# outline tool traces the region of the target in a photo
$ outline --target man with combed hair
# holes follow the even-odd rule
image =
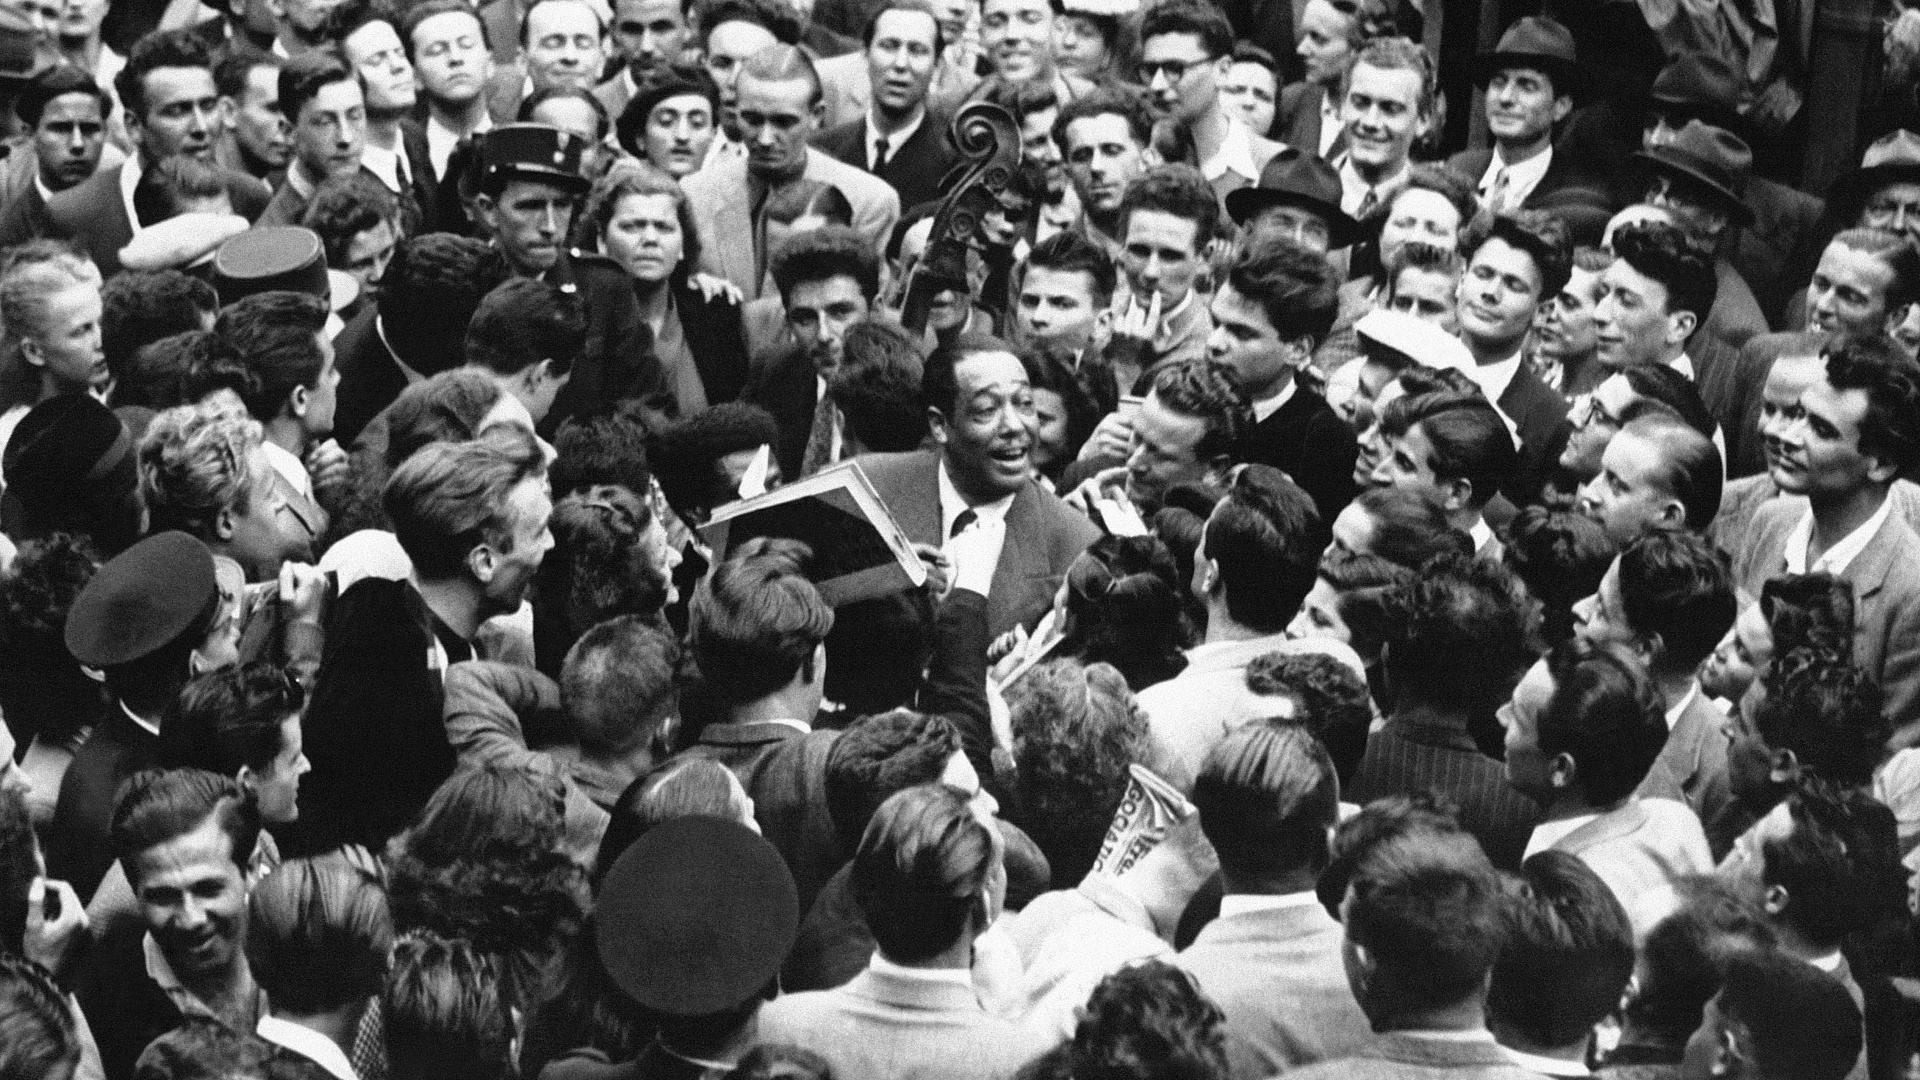
[[[1684,876],[1709,872],[1713,864],[1705,832],[1691,809],[1671,799],[1635,796],[1668,739],[1664,700],[1643,662],[1623,645],[1575,640],[1561,645],[1527,671],[1506,708],[1506,777],[1511,785],[1540,804],[1546,818],[1529,839],[1530,852],[1557,850],[1579,857],[1608,885],[1630,923],[1628,948],[1680,905],[1675,883]],[[1558,1050],[1572,1040],[1533,1038],[1519,1049]]]
[[[1633,973],[1633,928],[1611,889],[1584,862],[1565,851],[1543,851],[1521,864],[1519,878],[1507,893],[1507,935],[1487,990],[1487,1026],[1516,1065],[1553,1077],[1586,1077],[1594,1025],[1614,1013]]]
[[[989,817],[961,791],[940,782],[905,789],[882,804],[865,830],[852,863],[853,890],[878,947],[867,968],[850,983],[837,989],[785,995],[760,1007],[756,1037],[765,1042],[790,1043],[820,1054],[840,1080],[885,1080],[902,1075],[951,1080],[1006,1080],[1057,1040],[1031,1034],[988,1013],[976,996],[969,971],[975,939],[1000,915],[1005,890],[1004,843]]]
[[[1337,417],[1322,395],[1300,384],[1296,373],[1308,367],[1313,353],[1328,336],[1339,308],[1336,278],[1326,259],[1285,241],[1257,234],[1246,243],[1210,302],[1213,330],[1208,342],[1209,360],[1227,367],[1236,386],[1250,401],[1256,421],[1235,450],[1237,459],[1280,468],[1313,497],[1322,520],[1332,521],[1356,493],[1352,473],[1358,450],[1351,429]]]
[[[1339,111],[1346,147],[1334,160],[1342,186],[1341,210],[1357,219],[1366,219],[1404,187],[1411,168],[1411,145],[1431,128],[1434,110],[1435,76],[1432,62],[1416,43],[1404,38],[1385,37],[1366,44],[1347,74]]]
[[[1054,117],[1051,137],[1064,157],[1066,173],[1074,189],[1083,214],[1081,231],[1117,256],[1121,201],[1132,183],[1146,173],[1158,159],[1151,151],[1152,116],[1142,99],[1124,88],[1102,88],[1083,96],[1067,98]]]
[[[1079,230],[1063,230],[1036,243],[1029,254],[1016,290],[1015,340],[1024,346],[1047,341],[1069,347],[1078,354],[1095,343],[1110,323],[1109,307],[1118,280],[1112,257]]]
[[[1303,1080],[1402,1080],[1408,1077],[1538,1080],[1540,1074],[1514,1065],[1486,1027],[1486,1001],[1491,973],[1500,955],[1504,937],[1502,885],[1486,856],[1467,834],[1419,832],[1388,838],[1364,850],[1357,859],[1340,907],[1345,930],[1343,953],[1349,986],[1377,1035],[1350,1055],[1287,1073]]]
[[[1320,903],[1314,885],[1330,859],[1329,839],[1338,817],[1339,787],[1331,759],[1306,728],[1269,721],[1250,724],[1231,732],[1212,748],[1196,779],[1193,796],[1205,834],[1219,856],[1224,894],[1219,918],[1207,924],[1176,961],[1223,1010],[1230,1077],[1251,1080],[1352,1053],[1371,1039],[1371,1028],[1347,984],[1341,957],[1341,928]]]
[[[1184,127],[1193,141],[1199,168],[1219,196],[1257,183],[1265,166],[1286,147],[1252,130],[1226,110],[1220,88],[1233,64],[1234,30],[1226,15],[1215,5],[1192,0],[1156,4],[1145,10],[1139,33],[1141,54],[1138,69],[1158,116]]]
[[[1197,286],[1220,218],[1220,203],[1202,173],[1190,166],[1176,164],[1158,166],[1127,186],[1118,208],[1116,261],[1122,272],[1124,299],[1117,301],[1112,340],[1107,347],[1120,391],[1128,391],[1141,374],[1173,363],[1205,356],[1212,327],[1206,294]]]
[[[1521,465],[1504,490],[1525,499],[1536,490],[1567,436],[1567,401],[1546,386],[1521,356],[1521,348],[1541,306],[1555,298],[1571,276],[1572,250],[1567,230],[1556,218],[1538,210],[1494,217],[1484,239],[1472,250],[1457,290],[1459,334],[1476,363],[1468,372],[1488,400],[1513,422],[1520,442]]]
[[[149,1043],[184,1023],[188,1016],[207,1017],[234,1031],[252,1032],[267,1008],[254,981],[245,956],[248,880],[262,823],[252,795],[234,779],[199,770],[148,770],[127,780],[112,816],[110,858],[118,857],[140,906],[140,919],[115,926],[97,943],[81,977],[78,997],[99,1048],[102,1067],[109,1080],[129,1080]]]
[[[1713,441],[1663,407],[1629,408],[1628,414],[1639,414],[1609,440],[1601,456],[1599,473],[1580,490],[1578,506],[1582,513],[1603,525],[1616,543],[1626,544],[1650,530],[1705,532],[1719,510],[1722,490],[1722,460]]]
[[[293,155],[284,178],[259,219],[260,226],[287,226],[299,223],[321,184],[332,178],[353,175],[365,169],[361,162],[366,142],[366,100],[357,76],[336,54],[315,50],[293,57],[279,73],[279,102],[293,128]]]
[[[843,193],[854,210],[853,229],[878,253],[901,213],[900,197],[884,180],[808,146],[823,117],[821,84],[811,59],[793,46],[775,45],[754,54],[738,73],[737,110],[747,151],[744,156],[717,159],[683,181],[701,235],[732,241],[703,245],[705,269],[730,281],[750,300],[763,295],[770,253],[759,211],[774,193],[800,179],[832,185]]]
[[[1394,487],[1430,501],[1447,515],[1449,526],[1470,536],[1476,557],[1499,562],[1505,549],[1485,519],[1485,508],[1516,470],[1518,462],[1508,430],[1500,414],[1479,395],[1440,392],[1396,399],[1383,411],[1378,427],[1387,447],[1371,476],[1376,485]]]
[[[1757,596],[1764,581],[1780,573],[1831,572],[1852,583],[1856,595],[1854,661],[1882,688],[1895,730],[1893,746],[1904,747],[1920,741],[1920,572],[1920,537],[1892,510],[1891,487],[1896,478],[1910,474],[1920,458],[1920,365],[1907,358],[1889,338],[1846,338],[1826,347],[1824,375],[1801,394],[1799,416],[1775,433],[1778,453],[1769,472],[1784,494],[1805,495],[1807,501],[1780,498],[1761,508],[1735,558],[1735,580],[1746,593]]]
[[[1842,1080],[1852,1070],[1862,1050],[1861,1013],[1839,982],[1783,952],[1754,950],[1740,953],[1727,960],[1719,993],[1708,1002],[1701,1023],[1688,1042],[1679,1074],[1686,1080]]]
[[[1515,581],[1501,565],[1455,556],[1430,562],[1420,577],[1389,594],[1383,669],[1392,693],[1386,726],[1372,734],[1347,798],[1362,805],[1383,796],[1435,790],[1458,804],[1460,824],[1476,838],[1497,866],[1518,867],[1539,810],[1507,785],[1501,764],[1479,752],[1474,732],[1485,730],[1527,656]]]
[[[1210,515],[1195,555],[1191,592],[1208,607],[1206,639],[1187,653],[1188,665],[1177,677],[1141,691],[1138,702],[1147,715],[1155,771],[1183,790],[1190,788],[1214,745],[1231,727],[1275,715],[1275,702],[1248,689],[1245,670],[1256,658],[1275,652],[1327,652],[1361,673],[1365,668],[1346,645],[1326,639],[1293,640],[1284,633],[1316,579],[1319,556],[1326,546],[1327,528],[1304,491],[1269,466],[1246,466]]]
[[[1144,402],[1128,417],[1115,412],[1104,419],[1082,450],[1080,459],[1063,476],[1063,486],[1075,486],[1066,500],[1091,514],[1098,499],[1125,500],[1145,518],[1162,507],[1171,488],[1182,485],[1221,488],[1234,462],[1233,453],[1254,421],[1254,411],[1229,379],[1227,369],[1199,357],[1161,367],[1154,375]]]
[[[1717,859],[1750,820],[1735,807],[1729,786],[1725,713],[1700,689],[1695,673],[1734,620],[1735,600],[1726,560],[1702,539],[1692,533],[1656,531],[1634,541],[1610,563],[1595,593],[1574,603],[1575,634],[1596,643],[1621,646],[1635,655],[1659,688],[1668,733],[1659,754],[1635,792],[1638,798],[1684,801],[1707,831],[1711,851]]]
[[[1664,364],[1692,377],[1696,366],[1686,353],[1688,342],[1705,323],[1715,295],[1711,251],[1678,226],[1651,221],[1622,225],[1611,238],[1612,261],[1600,275],[1601,297],[1593,311],[1597,343],[1596,357],[1602,367],[1614,371],[1647,364]]]
[[[140,486],[153,529],[179,529],[203,541],[213,553],[235,559],[251,581],[277,580],[283,563],[313,559],[311,537],[295,516],[279,514],[278,472],[265,454],[261,425],[229,401],[182,406],[157,414],[140,442]]]
[[[864,30],[865,48],[860,55],[872,101],[861,117],[820,131],[815,145],[845,163],[862,168],[895,188],[905,209],[940,198],[939,182],[958,159],[948,136],[952,113],[930,109],[927,99],[934,75],[946,46],[959,44],[942,38],[939,14],[924,0],[892,0],[873,9]]]
[[[498,286],[481,301],[466,332],[466,366],[486,372],[520,408],[522,420],[530,429],[543,422],[570,381],[574,365],[586,348],[588,330],[585,313],[577,295],[543,281],[516,277]]]
[[[330,615],[328,646],[308,708],[306,751],[314,769],[305,780],[302,819],[286,838],[287,847],[300,854],[323,852],[347,843],[377,849],[412,818],[455,765],[442,717],[444,672],[454,663],[477,657],[475,639],[484,620],[516,611],[553,538],[547,527],[551,511],[542,456],[531,434],[513,425],[502,425],[477,442],[429,444],[400,466],[388,483],[383,502],[398,542],[412,565],[407,580],[366,577],[343,592]]]

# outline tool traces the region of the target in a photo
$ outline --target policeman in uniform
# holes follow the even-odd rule
[[[618,264],[604,257],[565,247],[577,201],[591,186],[582,173],[582,158],[587,145],[581,137],[546,124],[522,123],[496,127],[478,138],[480,174],[474,210],[515,274],[541,279],[581,298],[589,323],[585,350],[541,427],[548,438],[566,418],[604,412],[619,402],[637,401],[670,415],[674,409],[657,358],[653,355],[630,278]]]

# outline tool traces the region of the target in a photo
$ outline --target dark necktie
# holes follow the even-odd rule
[[[958,536],[978,520],[978,513],[973,508],[964,508],[955,518],[950,528],[949,539]]]
[[[873,164],[870,171],[877,174],[885,165],[889,148],[886,138],[882,137],[876,140],[873,157]]]
[[[1375,188],[1369,187],[1366,191],[1354,215],[1355,218],[1364,220],[1377,206],[1379,202]]]

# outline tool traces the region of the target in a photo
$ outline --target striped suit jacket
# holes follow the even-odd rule
[[[1495,867],[1517,870],[1532,830],[1541,815],[1537,805],[1507,785],[1503,764],[1478,752],[1462,718],[1448,718],[1424,709],[1396,714],[1371,737],[1347,798],[1360,806],[1384,796],[1432,790],[1449,797],[1459,808],[1461,825],[1476,837]]]

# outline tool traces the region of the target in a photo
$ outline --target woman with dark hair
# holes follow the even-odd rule
[[[1602,525],[1585,515],[1537,506],[1524,507],[1508,526],[1503,561],[1526,589],[1530,610],[1527,627],[1534,653],[1542,655],[1574,635],[1573,605],[1583,597],[1594,594],[1618,550]]]
[[[589,628],[618,615],[635,615],[658,623],[663,609],[679,599],[671,575],[682,558],[644,498],[619,485],[599,485],[561,499],[554,507],[549,526],[555,542],[537,571],[533,600],[535,658],[539,670],[557,680],[568,650]]]
[[[31,783],[26,799],[37,823],[50,823],[64,773],[85,735],[85,726],[100,710],[104,692],[102,684],[88,677],[66,647],[63,635],[68,609],[102,563],[87,539],[57,532],[44,539],[22,542],[9,572],[0,577],[0,656],[0,714],[25,749],[20,768]]]
[[[677,63],[656,68],[642,83],[614,123],[615,137],[621,149],[679,181],[701,167],[717,131],[720,112],[719,89],[703,65]]]
[[[649,167],[617,167],[597,184],[589,202],[589,217],[596,225],[602,250],[629,273],[656,353],[682,415],[694,414],[713,404],[737,399],[746,381],[748,356],[737,295],[701,287],[692,280],[702,247],[688,199],[672,176]]]
[[[1468,536],[1451,527],[1439,507],[1419,496],[1394,487],[1373,487],[1364,491],[1337,516],[1332,526],[1332,547],[1353,554],[1376,555],[1415,571],[1435,557],[1446,554],[1471,554]]]
[[[1702,692],[1737,705],[1750,687],[1766,675],[1773,657],[1803,648],[1812,648],[1833,656],[1851,656],[1854,628],[1854,599],[1852,586],[1844,579],[1825,573],[1778,576],[1764,583],[1760,600],[1742,610],[1713,653],[1700,666],[1698,676]]]
[[[1413,580],[1415,572],[1400,564],[1378,555],[1347,552],[1333,547],[1323,557],[1315,583],[1286,632],[1290,639],[1325,638],[1348,644],[1361,658],[1366,668],[1369,689],[1376,703],[1383,700],[1381,662],[1387,613],[1386,600],[1393,590]]]
[[[1192,637],[1181,603],[1185,592],[1170,551],[1158,538],[1104,536],[1080,555],[1068,569],[1058,599],[1060,642],[1052,655],[1088,664],[1107,663],[1118,669],[1135,692],[1173,677],[1187,666],[1183,651]]]
[[[1037,423],[1032,456],[1033,470],[1051,486],[1075,459],[1105,411],[1075,371],[1073,350],[1057,346],[1041,345],[1022,350],[1020,356],[1032,389]]]

